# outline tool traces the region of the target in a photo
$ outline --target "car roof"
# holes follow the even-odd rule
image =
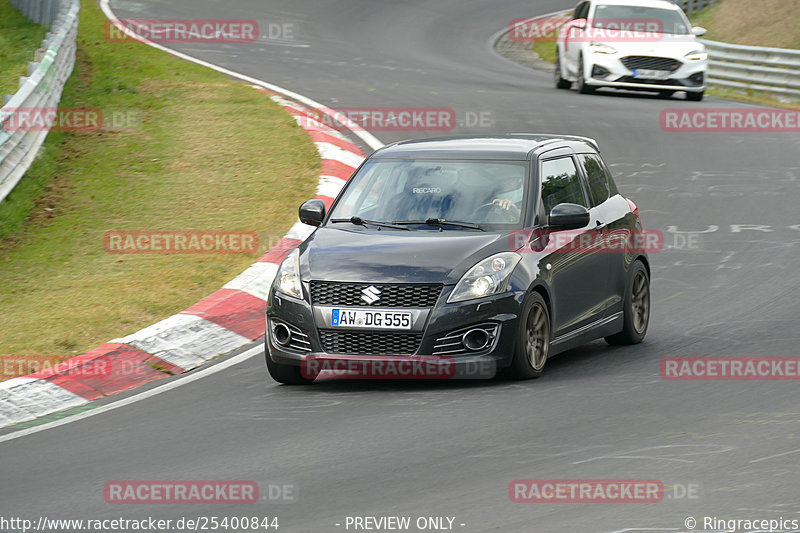
[[[588,149],[592,151],[600,151],[596,141],[588,137],[554,134],[510,133],[504,134],[473,136],[450,136],[401,141],[389,145],[378,150],[369,157],[374,158],[399,159],[432,159],[437,158],[450,159],[527,160],[533,151],[543,151],[569,145],[576,149]]]
[[[670,0],[594,0],[593,4],[628,6],[647,7],[655,7],[667,9],[679,10],[680,8],[678,5]]]

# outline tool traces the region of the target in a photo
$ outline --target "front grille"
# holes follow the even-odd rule
[[[319,330],[320,339],[322,343],[324,351],[328,353],[339,354],[366,355],[410,355],[416,352],[422,340],[422,333],[396,333]]]
[[[422,308],[434,306],[442,290],[442,284],[381,284],[359,283],[347,283],[312,281],[310,285],[312,303],[316,305],[351,306],[364,306],[369,305],[362,297],[362,291],[368,287],[373,286],[378,289],[380,298],[372,304],[378,307],[397,307]]]
[[[618,82],[633,83],[655,85],[672,86],[679,87],[686,86],[683,81],[674,79],[656,80],[652,80],[639,78],[635,78],[631,76],[624,76],[614,81]]]
[[[629,70],[639,69],[673,71],[678,70],[682,64],[680,61],[671,58],[667,58],[646,56],[627,56],[621,59],[621,61]]]

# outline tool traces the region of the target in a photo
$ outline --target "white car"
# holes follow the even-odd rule
[[[680,7],[668,0],[584,0],[577,5],[573,18],[561,27],[557,40],[557,52],[555,82],[557,88],[569,89],[575,81],[579,93],[592,93],[596,88],[607,87],[632,90],[654,91],[668,97],[679,91],[685,91],[689,100],[702,101],[705,89],[708,56],[704,45],[697,41],[697,37],[705,35],[706,29],[692,26]]]

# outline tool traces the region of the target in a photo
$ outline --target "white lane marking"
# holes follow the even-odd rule
[[[15,377],[4,381],[0,381],[0,391],[6,389],[10,389],[24,384],[33,382],[37,381],[37,378],[26,377]]]
[[[327,113],[335,113],[337,112],[307,97],[272,84],[213,64],[183,53],[171,49],[150,41],[137,35],[119,22],[119,18],[114,14],[109,5],[109,0],[100,0],[101,9],[108,19],[112,21],[122,31],[130,37],[150,46],[173,55],[247,82],[286,96],[311,107]],[[384,146],[382,142],[365,130],[349,120],[344,125],[374,150]]]
[[[315,144],[322,159],[329,159],[337,161],[355,169],[362,163],[365,158],[331,143],[321,142],[316,142]]]
[[[346,182],[345,180],[337,177],[321,175],[318,187],[316,191],[317,195],[326,196],[331,198],[335,198],[344,186]]]
[[[222,287],[225,289],[236,289],[250,294],[265,301],[267,300],[270,288],[278,269],[278,265],[270,262],[258,262],[253,264],[231,281]]]
[[[43,416],[60,410],[73,407],[87,403],[86,399],[68,390],[48,381],[37,379],[4,391],[5,401],[25,412],[37,417]]]
[[[113,342],[131,345],[141,350],[186,370],[192,369],[219,355],[229,353],[252,342],[250,339],[199,316],[179,313]]]
[[[756,463],[767,460],[797,453],[800,453],[800,449],[799,449],[791,451],[782,453],[761,458],[754,460],[748,461],[751,463]]]
[[[298,221],[290,228],[290,230],[286,233],[285,238],[298,240],[303,241],[311,235],[316,228],[302,223]]]
[[[94,416],[126,406],[146,399],[187,384],[228,368],[263,352],[263,345],[259,344],[223,362],[190,374],[185,374],[163,385],[94,409],[77,414],[58,420],[0,436],[0,443],[5,442]]]

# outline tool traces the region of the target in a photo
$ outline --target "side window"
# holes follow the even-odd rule
[[[588,1],[586,1],[579,4],[576,8],[574,13],[573,20],[580,19],[584,19],[587,17],[590,5]]]
[[[561,203],[571,203],[588,207],[575,164],[571,157],[563,157],[542,162],[542,199],[546,213],[550,213],[553,207]]]
[[[608,177],[606,173],[605,167],[599,157],[592,154],[583,154],[578,156],[580,162],[586,175],[590,195],[593,201],[594,206],[598,205],[606,201],[611,195]]]

